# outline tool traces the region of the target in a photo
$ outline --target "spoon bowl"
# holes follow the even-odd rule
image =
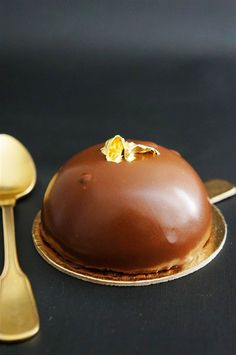
[[[16,247],[13,208],[17,199],[29,193],[35,185],[36,181],[36,169],[32,157],[25,147],[15,138],[6,134],[0,134],[0,205],[2,209],[4,237],[4,265],[2,273],[0,277],[0,341],[15,341],[24,340],[32,336],[38,332],[39,328],[39,318],[36,304],[30,283],[27,277],[21,268],[18,261]]]
[[[5,134],[0,134],[0,203],[12,198],[14,200],[15,200],[27,194],[32,190],[35,185],[36,181],[36,170],[35,165],[31,156],[23,144],[13,137],[9,135]]]

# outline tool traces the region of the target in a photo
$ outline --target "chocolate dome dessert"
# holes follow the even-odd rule
[[[46,192],[41,212],[40,234],[45,242],[63,258],[76,266],[86,268],[101,273],[110,271],[114,273],[132,275],[142,273],[155,273],[175,267],[180,267],[192,260],[199,249],[203,248],[210,236],[212,225],[212,209],[203,183],[194,169],[176,152],[151,142],[135,141],[136,142],[125,141],[121,136],[116,136],[103,144],[95,145],[77,154],[64,164],[50,182]]]

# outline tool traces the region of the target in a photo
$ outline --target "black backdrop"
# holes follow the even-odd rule
[[[141,288],[112,288],[86,283],[59,273],[43,261],[34,249],[31,239],[32,221],[41,204],[43,193],[51,176],[62,163],[75,152],[119,133],[125,137],[152,140],[180,151],[198,171],[204,180],[214,177],[220,177],[236,182],[235,156],[236,146],[236,96],[236,1],[104,1],[0,1],[0,131],[17,136],[30,149],[38,167],[38,183],[33,193],[18,204],[16,210],[16,222],[19,256],[24,269],[31,279],[38,303],[41,319],[41,332],[30,341],[14,345],[0,344],[0,355],[41,354],[187,354],[234,354],[236,323],[236,287],[235,198],[219,204],[229,225],[228,240],[222,253],[206,268],[195,274],[171,283]],[[1,264],[2,264],[2,238],[0,238]]]

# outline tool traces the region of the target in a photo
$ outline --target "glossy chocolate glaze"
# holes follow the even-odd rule
[[[161,269],[171,267],[176,264],[181,265],[191,253],[206,242],[209,237],[211,228],[212,212],[204,185],[195,170],[176,152],[158,145],[160,156],[149,154],[139,154],[134,162],[123,161],[118,164],[106,161],[105,156],[100,152],[101,144],[87,149],[76,155],[63,165],[49,186],[47,190],[42,208],[42,234],[54,248],[82,266],[128,273],[157,271]],[[136,141],[135,142],[156,147],[155,143]]]

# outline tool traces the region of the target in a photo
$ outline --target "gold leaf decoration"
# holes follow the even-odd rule
[[[101,148],[101,152],[106,156],[107,161],[111,162],[120,163],[123,157],[126,161],[130,162],[134,161],[136,158],[136,154],[140,154],[151,153],[154,155],[160,155],[160,153],[156,148],[148,146],[141,144],[136,144],[132,142],[125,141],[125,139],[119,135],[117,135],[112,138],[106,141],[104,147]]]
[[[116,162],[114,163],[119,163],[122,161],[122,157],[124,148],[125,140],[119,135],[117,135],[112,138],[106,141],[104,146],[105,147],[101,148],[101,152],[106,156],[107,161]]]

